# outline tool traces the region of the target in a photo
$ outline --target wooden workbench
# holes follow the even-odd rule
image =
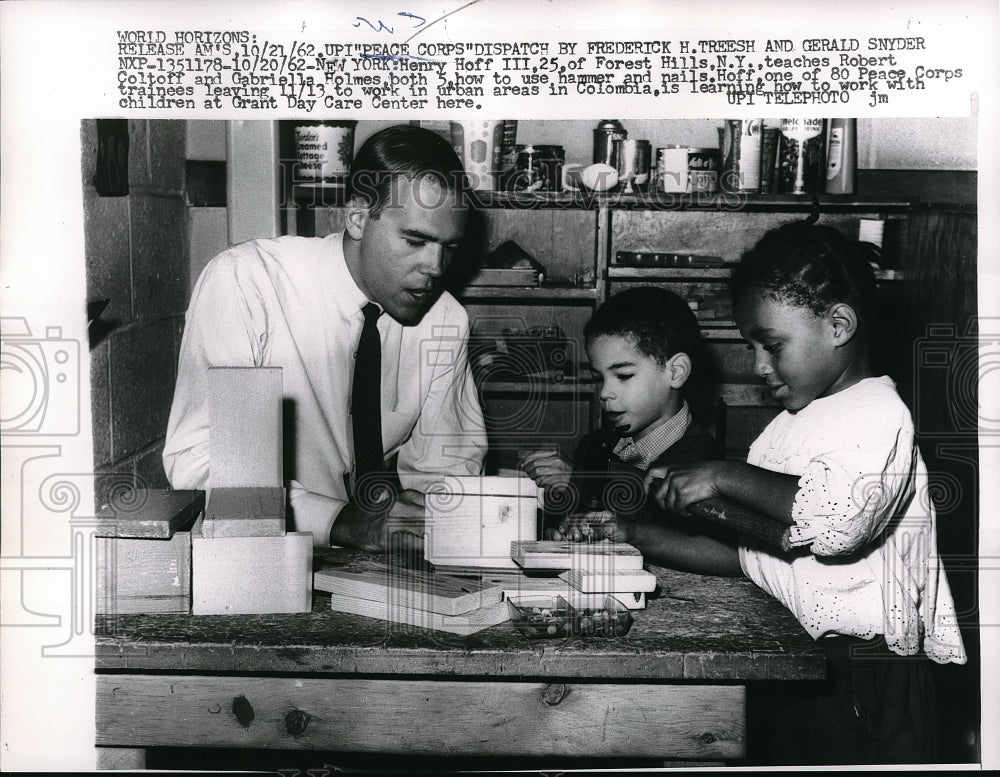
[[[507,623],[464,637],[330,611],[329,595],[317,593],[310,614],[261,616],[99,615],[96,640],[97,738],[105,763],[136,763],[115,754],[141,754],[143,748],[157,746],[298,749],[350,752],[465,755],[646,757],[724,762],[745,756],[746,682],[820,679],[826,670],[822,652],[784,608],[747,580],[705,577],[652,567],[661,584],[626,636],[614,639],[529,640]],[[317,551],[318,564],[343,562],[346,551]]]

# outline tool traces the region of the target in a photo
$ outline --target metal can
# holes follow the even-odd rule
[[[689,190],[689,147],[674,144],[663,147],[657,149],[655,177],[657,191],[668,193],[682,194]]]
[[[755,193],[760,192],[762,133],[762,119],[749,119],[745,120],[726,120],[724,127],[724,136],[722,152],[723,162],[722,186],[728,190]]]
[[[614,141],[627,139],[628,133],[620,122],[613,120],[601,120],[594,131],[594,143],[593,162],[613,165]]]
[[[718,183],[720,162],[718,149],[710,148],[688,148],[688,169],[687,192],[692,193],[702,192],[713,193],[718,190]]]
[[[649,141],[645,140],[624,139],[615,141],[612,165],[616,168],[623,193],[630,194],[647,190],[651,165],[651,147]]]

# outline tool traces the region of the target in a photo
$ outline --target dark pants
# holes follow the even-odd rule
[[[938,759],[940,723],[933,684],[930,659],[923,656],[902,657],[888,651],[881,637],[869,641],[839,635],[818,640],[827,658],[828,677],[824,681],[751,686],[748,701],[748,755],[754,764],[794,765],[935,763]]]

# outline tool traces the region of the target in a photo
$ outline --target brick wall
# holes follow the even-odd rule
[[[128,195],[117,197],[99,197],[93,182],[97,149],[97,122],[85,119],[81,127],[83,192],[88,301],[107,298],[110,302],[102,318],[114,325],[105,337],[91,346],[94,459],[98,474],[97,499],[104,497],[110,479],[136,478],[137,485],[164,488],[167,484],[160,460],[175,380],[177,355],[189,293],[188,221],[185,194],[185,121],[129,120]]]

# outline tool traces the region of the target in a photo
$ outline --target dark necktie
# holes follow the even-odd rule
[[[377,323],[381,310],[375,303],[369,303],[362,309],[365,319],[356,355],[354,379],[352,394],[352,417],[356,468],[355,479],[355,498],[361,502],[378,502],[373,474],[382,471],[384,467],[382,441],[380,388],[381,370],[381,346]]]

